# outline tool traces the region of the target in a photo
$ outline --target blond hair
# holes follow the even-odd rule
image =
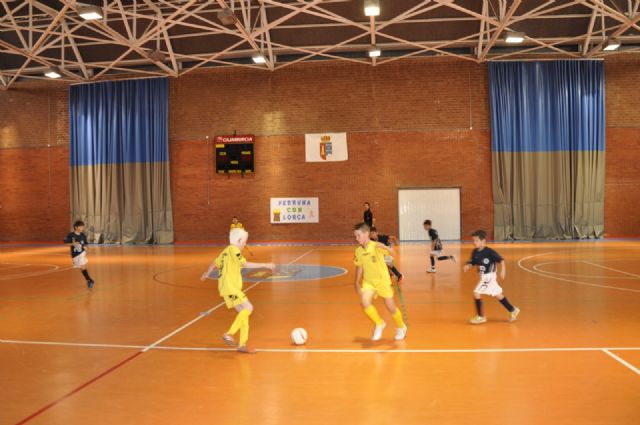
[[[229,235],[229,239],[230,243],[236,245],[239,241],[243,240],[247,241],[246,240],[248,237],[248,232],[242,228],[233,228],[232,230],[231,228]]]

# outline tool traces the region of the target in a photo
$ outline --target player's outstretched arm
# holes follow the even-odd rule
[[[391,254],[395,253],[394,252],[392,248],[388,246],[383,244],[380,242],[376,242],[376,247],[383,250],[388,252]]]
[[[399,246],[399,241],[395,236],[391,235],[390,234],[389,239],[390,243],[397,246],[398,244]]]
[[[267,268],[273,271],[276,267],[275,263],[261,263],[251,262],[247,262],[242,266],[245,268]]]
[[[209,267],[207,271],[204,273],[202,275],[200,279],[202,281],[206,280],[210,275],[213,271],[217,269],[217,264],[216,266],[215,260]]]

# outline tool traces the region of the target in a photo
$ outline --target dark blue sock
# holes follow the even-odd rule
[[[506,297],[505,297],[501,300],[499,300],[500,302],[509,312],[513,312],[514,311],[514,307],[510,304]]]
[[[395,266],[392,266],[390,269],[393,274],[398,278],[401,276],[401,273],[397,270]]]
[[[435,258],[432,256],[430,256],[431,267],[434,268],[435,266]]]
[[[473,299],[475,300],[475,304],[477,315],[483,317],[483,307],[482,300],[480,299]]]

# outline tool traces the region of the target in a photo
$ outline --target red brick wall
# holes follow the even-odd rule
[[[398,61],[375,68],[343,63],[320,63],[295,65],[273,73],[243,69],[202,70],[171,81],[170,108],[170,137],[173,209],[177,241],[224,239],[231,215],[238,214],[256,240],[349,240],[351,224],[361,217],[362,201],[369,200],[382,230],[397,233],[397,189],[403,187],[461,187],[463,235],[478,227],[492,229],[493,217],[491,191],[490,140],[486,66],[444,59]],[[66,86],[56,83],[19,83],[7,91],[0,91],[0,241],[59,240],[69,226],[68,159],[68,118]],[[640,101],[637,92],[639,56],[623,55],[606,61],[607,133],[605,228],[608,235],[640,235]],[[227,178],[214,174],[213,146],[204,138],[234,132],[256,134],[256,176]],[[268,215],[268,201],[271,196],[316,196],[320,197],[321,224],[271,226]],[[349,162],[322,164],[304,163],[304,132],[341,131],[349,132]]]

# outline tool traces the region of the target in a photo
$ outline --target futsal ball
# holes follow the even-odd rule
[[[389,255],[384,255],[384,260],[387,266],[391,266],[393,263],[393,257]]]
[[[305,329],[301,328],[296,328],[292,330],[291,335],[291,339],[294,345],[303,345],[306,343],[307,339],[307,333]]]

